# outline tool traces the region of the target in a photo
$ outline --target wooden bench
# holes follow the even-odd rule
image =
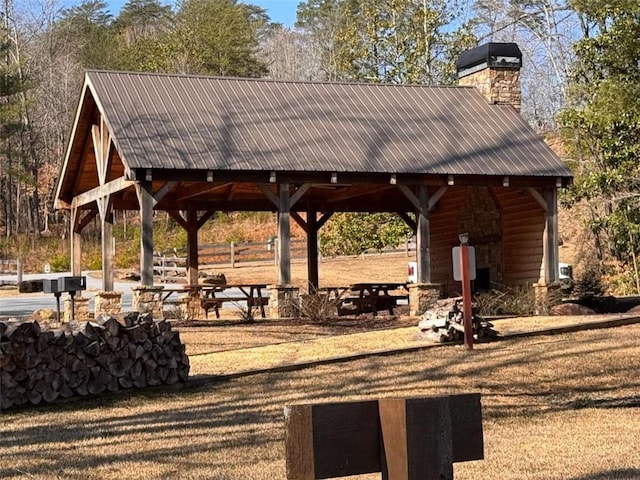
[[[215,298],[205,297],[200,300],[201,306],[205,313],[205,318],[208,319],[208,314],[209,310],[213,308],[218,319],[220,318],[219,309],[221,308],[222,302],[220,298]]]
[[[258,306],[261,310],[262,317],[265,318],[265,314],[264,307],[268,305],[269,301],[268,297],[257,297],[235,296],[233,297],[205,297],[201,299],[201,306],[205,312],[205,318],[208,319],[208,314],[209,310],[214,309],[217,319],[220,318],[219,310],[222,306],[223,303],[233,303],[246,302],[248,310]]]
[[[338,315],[358,315],[362,313],[372,313],[376,315],[378,311],[386,310],[393,316],[393,310],[398,304],[399,300],[408,300],[408,295],[382,295],[380,296],[367,296],[363,297],[355,296],[350,296],[340,299],[338,303]]]
[[[371,313],[375,316],[378,311],[386,310],[393,316],[393,310],[398,304],[399,300],[407,300],[409,295],[405,293],[399,294],[394,292],[401,290],[406,290],[406,284],[400,283],[388,283],[376,282],[374,283],[357,283],[353,284],[341,294],[338,300],[338,315],[358,315],[362,313]]]

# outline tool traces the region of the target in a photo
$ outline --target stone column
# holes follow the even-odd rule
[[[74,316],[76,321],[81,320],[85,321],[89,320],[89,311],[88,307],[89,297],[83,297],[79,295],[75,295],[74,300],[73,306]],[[69,322],[72,318],[72,309],[71,296],[67,295],[64,299],[64,305],[63,322]]]
[[[270,292],[269,301],[269,318],[287,318],[299,316],[299,289],[290,285],[272,285],[268,287]]]
[[[202,307],[201,299],[197,293],[181,296],[178,300],[178,305],[180,310],[181,320],[201,320],[205,318],[205,313]]]
[[[153,318],[163,318],[163,307],[162,294],[164,286],[139,286],[132,288],[132,311],[140,313],[151,313]]]
[[[520,111],[521,107],[520,68],[486,68],[484,69],[459,79],[459,85],[464,86],[475,86],[490,103],[495,104],[511,104],[516,110]]]
[[[410,315],[415,316],[421,315],[430,308],[435,305],[440,296],[441,284],[425,283],[408,284],[409,296],[409,301]]]
[[[547,284],[541,283],[533,284],[535,299],[535,315],[548,315],[551,307],[560,304],[562,300],[561,284],[558,282],[553,282],[555,283]]]
[[[122,298],[123,292],[109,291],[103,291],[96,294],[94,298],[94,318],[96,318],[102,314],[109,316],[119,315],[122,311]]]

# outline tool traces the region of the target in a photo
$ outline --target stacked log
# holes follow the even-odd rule
[[[62,398],[94,395],[126,389],[160,385],[168,385],[188,381],[189,361],[178,334],[165,320],[155,321],[147,314],[134,314],[124,318],[122,322],[113,317],[101,317],[94,322],[78,323],[64,330],[43,330],[37,321],[18,323],[0,322],[0,409],[27,404],[50,403]]]

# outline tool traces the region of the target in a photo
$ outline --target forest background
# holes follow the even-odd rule
[[[261,7],[232,0],[180,0],[173,8],[157,0],[129,0],[115,16],[101,0],[85,0],[65,9],[59,0],[3,0],[0,11],[0,258],[22,258],[28,269],[48,258],[57,270],[69,268],[68,215],[53,209],[56,183],[64,158],[85,69],[103,69],[268,78],[307,81],[345,81],[408,84],[456,84],[455,60],[463,50],[490,41],[516,41],[523,52],[522,89],[524,118],[543,136],[575,173],[574,186],[562,192],[561,232],[564,240],[579,245],[577,272],[592,290],[621,294],[640,294],[637,256],[640,251],[640,194],[638,158],[640,143],[640,2],[633,0],[309,0],[298,5],[296,26],[290,28],[272,22]],[[412,232],[394,215],[336,214],[320,234],[320,250],[325,254],[353,254],[398,243]],[[209,241],[264,240],[271,232],[273,216],[220,213],[199,234]],[[119,217],[114,233],[117,241],[132,248],[118,249],[120,262],[137,263],[137,212],[128,212]],[[182,247],[187,237],[170,218],[157,215],[155,225],[168,247]],[[97,225],[89,234],[83,265],[99,262],[99,230]]]

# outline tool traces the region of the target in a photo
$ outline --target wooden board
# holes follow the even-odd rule
[[[313,480],[377,472],[381,472],[381,455],[378,404],[377,400],[358,402],[292,406],[285,409],[285,436],[287,479]]]
[[[372,401],[289,406],[285,408],[285,439],[287,478],[293,480],[313,480],[379,472],[385,480],[434,480],[453,479],[453,462],[483,459],[483,437],[480,393],[447,396],[416,398],[391,398]]]

